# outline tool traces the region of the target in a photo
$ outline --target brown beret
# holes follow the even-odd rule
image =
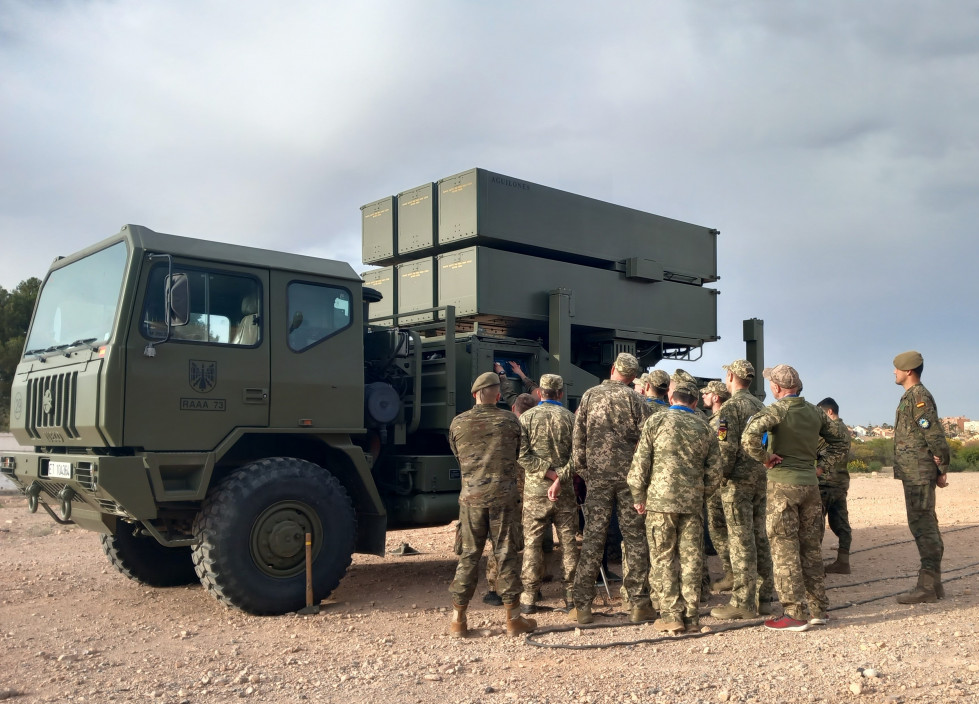
[[[906,371],[915,369],[923,364],[923,358],[919,352],[911,350],[902,353],[896,356],[893,361],[894,368],[899,370]]]
[[[479,390],[493,386],[498,386],[502,383],[497,373],[493,372],[485,372],[477,377],[473,383],[471,389],[471,393],[475,393]]]

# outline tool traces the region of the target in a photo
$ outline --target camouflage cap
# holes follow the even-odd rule
[[[774,367],[765,368],[763,371],[763,377],[773,382],[784,389],[801,389],[802,383],[798,373],[793,367],[785,364],[781,364]]]
[[[620,353],[617,357],[614,363],[614,369],[624,376],[633,377],[638,375],[640,371],[640,365],[638,360],[634,355],[627,353]]]
[[[730,397],[730,393],[723,382],[716,380],[711,380],[706,386],[701,388],[700,391],[702,394],[711,393],[723,398]]]
[[[906,371],[915,369],[923,364],[923,357],[919,352],[912,350],[902,353],[896,356],[893,361],[894,368],[899,370]]]
[[[561,376],[554,374],[545,374],[541,376],[539,383],[539,387],[544,390],[561,391],[564,385],[563,379]]]
[[[471,393],[475,393],[479,390],[493,386],[498,386],[502,383],[497,373],[493,372],[485,372],[477,377],[473,383],[471,389]]]
[[[751,362],[745,359],[738,359],[727,365],[722,365],[722,369],[729,371],[739,378],[744,380],[753,379],[755,376],[755,370]]]
[[[679,381],[674,382],[673,393],[680,392],[685,393],[696,399],[699,393],[697,384],[689,381]]]
[[[649,378],[649,383],[656,388],[667,388],[670,382],[670,377],[668,373],[662,370],[657,369],[652,371],[648,376]]]
[[[679,384],[684,383],[692,385],[694,389],[694,395],[698,394],[698,385],[696,379],[690,374],[684,370],[680,369],[676,369],[671,378],[671,382],[674,386],[675,389]]]

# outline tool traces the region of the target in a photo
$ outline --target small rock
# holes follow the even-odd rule
[[[710,633],[712,629],[708,626],[703,626],[699,629],[701,633]]]
[[[718,702],[727,702],[730,697],[730,693],[726,690],[722,690],[718,692]]]
[[[705,654],[709,654],[711,652],[711,648],[709,646],[705,646],[707,647],[704,647],[702,652]]]
[[[423,675],[423,679],[427,681],[436,682],[442,681],[442,677],[437,674],[430,673]]]
[[[868,678],[876,678],[879,676],[877,670],[873,668],[867,668],[862,673],[863,677]]]
[[[492,686],[487,686],[483,689],[485,694],[490,694],[496,691],[495,690]]]
[[[849,688],[852,693],[856,695],[861,695],[863,690],[862,684],[858,683],[852,683]]]

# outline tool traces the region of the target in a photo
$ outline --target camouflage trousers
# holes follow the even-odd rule
[[[449,588],[454,603],[460,605],[468,604],[474,594],[478,580],[478,568],[486,541],[490,540],[499,570],[497,578],[498,591],[505,605],[516,603],[522,589],[519,576],[520,564],[516,532],[518,524],[517,506],[482,508],[460,505],[461,551],[454,579]]]
[[[485,574],[487,584],[490,591],[496,591],[498,571],[498,563],[494,552],[488,553]],[[520,513],[520,507],[518,504],[518,513],[516,517],[516,524],[515,529],[517,549],[519,551],[523,549],[523,538]],[[462,521],[456,523],[456,531],[454,547],[454,552],[457,556],[462,554]],[[553,548],[553,538],[545,533],[544,546],[545,553],[549,551]]]
[[[520,598],[521,603],[529,605],[535,603],[535,597],[541,585],[544,572],[544,538],[551,535],[552,522],[557,529],[562,548],[563,580],[564,593],[566,597],[570,596],[579,555],[576,537],[578,522],[578,513],[574,495],[568,488],[564,488],[557,502],[552,502],[545,496],[525,496],[523,507],[523,528],[524,546],[521,579],[524,588]]]
[[[824,537],[827,520],[830,528],[839,540],[839,549],[849,553],[852,541],[852,533],[848,518],[847,501],[848,487],[828,486],[820,486],[820,495],[822,507],[822,515],[820,537]]]
[[[786,614],[796,620],[806,620],[806,605],[813,617],[825,615],[828,605],[824,583],[824,567],[821,553],[820,524],[822,517],[818,486],[799,486],[769,481],[767,487],[767,530],[771,548],[775,587]]]
[[[936,483],[918,484],[903,482],[908,523],[919,552],[921,566],[922,570],[940,571],[944,548],[936,513]]]
[[[771,601],[774,589],[772,559],[766,527],[766,479],[763,475],[753,478],[729,479],[718,492],[721,496],[727,522],[733,583],[730,605],[757,611],[759,604]]]
[[[574,602],[576,607],[585,607],[590,605],[596,594],[596,579],[600,571],[612,511],[616,509],[625,548],[623,572],[623,581],[630,600],[634,605],[648,599],[649,556],[644,525],[644,516],[637,513],[633,505],[631,491],[624,479],[613,484],[588,483],[585,502],[582,507],[585,517],[582,547],[573,587]]]
[[[703,532],[704,526],[702,514],[696,513],[692,514],[648,512],[646,516],[646,531],[650,554],[650,562],[661,614],[664,618],[687,619],[697,622],[704,557]]]
[[[729,531],[727,526],[726,517],[722,503],[721,491],[719,490],[706,499],[706,521],[711,541],[726,573],[732,571],[729,544]]]

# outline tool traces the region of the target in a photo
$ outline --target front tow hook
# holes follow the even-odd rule
[[[36,513],[38,506],[38,498],[42,488],[41,484],[37,481],[34,481],[28,488],[25,493],[26,493],[28,505],[28,509],[30,513]]]
[[[58,494],[61,506],[61,516],[63,521],[70,521],[72,509],[71,502],[76,493],[70,486],[65,486]]]

